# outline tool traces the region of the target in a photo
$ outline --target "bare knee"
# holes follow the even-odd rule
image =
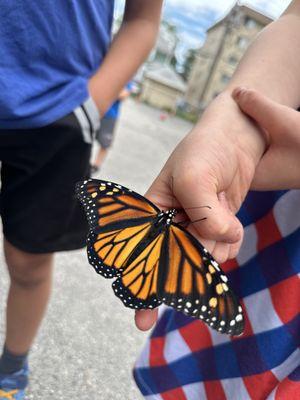
[[[10,277],[12,283],[17,285],[25,289],[31,289],[38,286],[51,279],[51,275],[53,260],[53,254],[35,254],[24,252],[18,249],[5,240],[4,243],[4,253]]]

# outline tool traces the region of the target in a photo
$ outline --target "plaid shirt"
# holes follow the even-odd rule
[[[164,309],[135,367],[134,376],[140,390],[147,400],[245,400],[249,399],[288,400],[300,399],[300,279],[300,190],[276,192],[250,192],[238,216],[245,227],[245,236],[241,250],[236,259],[229,261],[222,266],[230,281],[233,289],[240,298],[244,311],[246,324],[244,334],[239,337],[231,337],[217,333],[200,321],[188,317],[169,308]]]

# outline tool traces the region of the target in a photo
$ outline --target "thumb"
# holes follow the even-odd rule
[[[272,100],[258,92],[254,90],[242,87],[237,87],[232,91],[232,96],[242,111],[252,118],[263,128],[269,132],[275,133],[283,129],[290,110],[289,108],[278,103]]]
[[[199,170],[197,174],[184,174],[184,179],[176,179],[172,177],[167,168],[164,168],[160,174],[155,180],[147,192],[146,197],[157,205],[162,209],[177,208],[182,208],[190,221],[189,227],[193,229],[200,236],[204,239],[234,243],[238,242],[242,236],[243,230],[241,223],[230,210],[226,197],[224,192],[217,194],[215,185],[211,182],[205,182],[201,177],[208,175],[204,172],[201,174]],[[177,219],[187,219],[179,215]]]
[[[193,184],[189,184],[188,182],[183,183],[178,187],[174,184],[174,194],[192,223],[188,227],[194,227],[201,238],[228,243],[235,243],[240,240],[243,230],[240,222],[230,210],[226,196],[224,192],[217,194],[214,186],[205,184],[197,185],[194,180]]]

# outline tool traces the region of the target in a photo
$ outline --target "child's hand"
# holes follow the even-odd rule
[[[223,262],[229,258],[235,257],[239,249],[243,235],[243,229],[235,215],[248,191],[257,165],[265,149],[265,141],[264,136],[257,128],[239,109],[233,100],[230,94],[224,93],[214,100],[205,112],[199,123],[176,148],[145,196],[164,210],[174,207],[180,207],[185,210],[186,215],[192,222],[207,217],[202,221],[191,223],[189,229],[213,255],[218,262]],[[136,317],[136,324],[141,330],[149,329],[156,320],[157,311],[146,310],[137,312]],[[184,219],[184,215],[179,215],[179,219]],[[207,205],[212,208],[199,208]]]
[[[256,169],[254,179],[251,186],[256,189],[265,190],[300,188],[300,113],[291,108],[279,104],[273,101],[256,91],[245,88],[236,88],[233,93],[233,97],[243,112],[244,112],[255,120],[261,128],[265,130],[268,138],[269,146]]]

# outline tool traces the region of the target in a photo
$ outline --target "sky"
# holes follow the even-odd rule
[[[229,11],[236,1],[234,0],[165,0],[163,10],[163,18],[176,25],[180,43],[177,50],[177,57],[183,58],[186,52],[190,48],[199,48],[205,40],[206,30],[214,24],[215,22]],[[277,18],[292,0],[247,0],[238,2],[244,4],[256,9],[256,10],[273,18]],[[116,14],[119,15],[123,9],[125,0],[116,0]]]

